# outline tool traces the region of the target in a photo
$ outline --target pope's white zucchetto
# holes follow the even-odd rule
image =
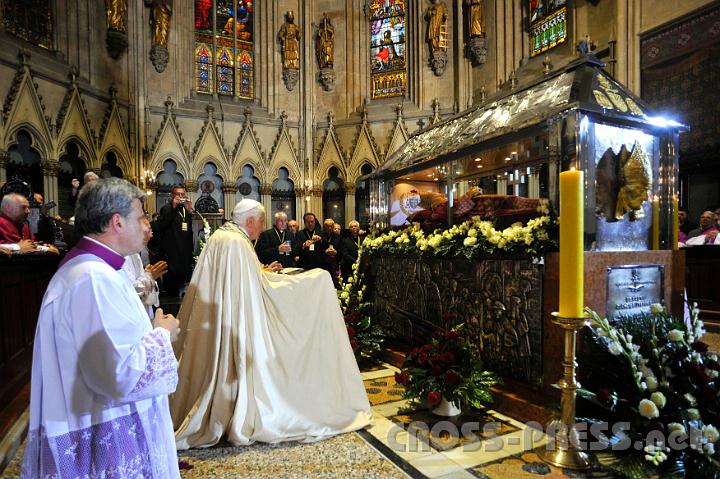
[[[257,216],[260,212],[264,212],[264,208],[261,203],[251,199],[246,198],[237,203],[233,209],[232,214],[232,218],[235,223],[239,224],[238,220],[244,217],[248,216],[248,214],[256,210],[256,214],[251,216]]]

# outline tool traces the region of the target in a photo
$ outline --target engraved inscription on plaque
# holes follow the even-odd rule
[[[623,317],[633,319],[650,313],[650,305],[654,303],[661,303],[663,298],[663,285],[664,267],[660,265],[632,265],[608,267],[607,276],[607,296],[606,315],[609,320],[614,320]]]

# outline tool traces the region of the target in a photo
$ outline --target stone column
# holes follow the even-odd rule
[[[355,185],[345,185],[345,225],[342,226],[347,229],[349,222],[355,219],[355,195],[356,189]]]
[[[146,211],[151,215],[157,212],[157,185],[153,184],[147,185],[145,190],[147,194],[146,196],[145,207]]]
[[[185,180],[184,183],[188,197],[193,204],[193,209],[195,203],[198,198],[198,187],[199,185],[197,180],[191,179],[189,180]]]
[[[224,182],[222,189],[224,200],[224,213],[223,217],[230,220],[232,211],[236,203],[236,194],[238,187],[235,182]]]
[[[5,151],[0,151],[0,184],[4,184],[7,180],[7,173],[6,169],[9,158],[9,154]]]
[[[271,208],[272,206],[271,199],[272,201],[272,185],[268,184],[264,184],[260,186],[261,202],[266,211],[266,215],[265,222],[266,228],[269,228],[272,223],[272,215],[273,213]]]
[[[309,211],[315,214],[318,219],[318,223],[322,223],[323,219],[323,199],[322,201],[323,190],[320,188],[315,188],[310,190],[310,195],[311,199],[309,207]]]
[[[296,197],[296,205],[295,218],[298,223],[300,228],[303,228],[302,218],[308,208],[309,201],[306,201],[306,191],[302,188],[297,188],[294,190]]]
[[[41,166],[43,174],[43,180],[44,198],[46,202],[54,200],[59,204],[58,191],[58,175],[60,167],[59,161],[50,159],[46,159],[41,162]]]

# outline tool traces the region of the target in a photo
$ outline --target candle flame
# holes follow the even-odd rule
[[[570,169],[570,171],[576,171],[576,169],[573,165]]]
[[[658,200],[659,202],[659,197],[656,195],[653,196],[653,201],[657,202]]]

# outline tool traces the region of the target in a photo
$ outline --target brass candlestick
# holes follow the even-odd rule
[[[578,437],[575,425],[576,388],[580,386],[575,377],[576,360],[576,340],[577,332],[589,323],[589,315],[578,318],[564,318],[554,311],[553,315],[553,323],[563,328],[565,332],[564,343],[563,376],[558,383],[561,389],[560,417],[553,420],[548,424],[547,431],[554,434],[550,437],[546,449],[539,454],[543,461],[557,467],[576,470],[587,469],[591,466],[588,453],[582,451],[577,447]]]

